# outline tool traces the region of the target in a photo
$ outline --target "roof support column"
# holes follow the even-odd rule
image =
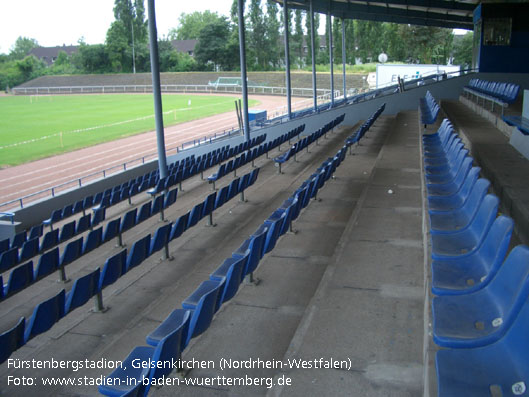
[[[287,0],[283,0],[284,21],[285,41],[285,55],[286,77],[287,103],[288,118],[291,119],[292,114],[291,101],[291,81],[290,70],[289,47],[289,12],[287,2]]]
[[[154,105],[157,142],[158,158],[160,178],[166,178],[168,173],[165,147],[163,118],[161,94],[160,81],[159,60],[157,39],[157,35],[154,0],[148,0],[148,20],[150,47],[150,55],[152,78]]]
[[[244,12],[244,0],[238,0],[238,19],[239,35],[240,57],[241,79],[242,90],[243,104],[243,124],[245,140],[248,141],[250,140],[250,129],[248,111],[248,104],[247,81],[246,60],[245,37]]]
[[[330,79],[331,101],[331,107],[334,107],[334,90],[333,61],[334,63],[333,56],[333,49],[332,26],[332,22],[331,18],[330,9],[327,15],[328,34],[329,38],[329,44],[328,42],[329,48],[330,70]]]
[[[314,19],[313,0],[310,0],[310,25],[311,33],[310,31],[311,39],[311,43],[312,65],[312,79],[313,93],[314,111],[316,112],[318,108],[317,101],[317,97],[316,74],[316,68],[315,64],[316,60],[315,43],[315,36]]]
[[[345,36],[345,19],[343,18],[341,19],[342,25],[342,52],[343,72],[343,93],[344,103],[346,100],[346,57]]]

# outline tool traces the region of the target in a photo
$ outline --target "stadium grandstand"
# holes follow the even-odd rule
[[[141,396],[265,395],[270,396],[529,396],[529,359],[527,355],[529,324],[529,136],[529,5],[525,2],[483,2],[476,0],[388,0],[384,2],[332,0],[275,0],[286,12],[297,9],[338,17],[475,30],[474,68],[451,76],[430,76],[351,96],[332,80],[329,101],[318,102],[316,71],[312,75],[313,105],[295,111],[291,110],[290,67],[286,64],[287,114],[256,127],[249,125],[244,44],[241,48],[242,131],[166,156],[162,140],[158,159],[2,215],[0,246],[1,277],[0,394],[8,396]],[[243,0],[238,0],[239,20],[243,21]],[[240,24],[240,43],[244,43],[244,24]],[[154,0],[148,0],[149,12],[154,12]]]

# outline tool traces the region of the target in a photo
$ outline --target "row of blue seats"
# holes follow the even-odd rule
[[[99,268],[89,274],[78,279],[74,282],[70,292],[66,293],[64,289],[51,298],[37,305],[27,324],[23,316],[14,327],[0,334],[0,363],[6,360],[12,353],[33,337],[48,330],[59,320],[75,308],[84,305],[92,297],[96,297],[95,310],[100,311],[104,310],[102,295],[103,288],[117,281],[121,276],[140,264],[154,253],[164,249],[164,259],[169,259],[169,251],[168,244],[173,240],[181,236],[187,230],[208,215],[211,222],[213,212],[238,194],[242,195],[247,188],[256,182],[259,172],[259,167],[247,174],[236,179],[225,189],[209,194],[205,200],[183,215],[174,224],[170,222],[158,228],[153,237],[149,234],[133,243],[129,254],[125,249],[107,259],[102,269]],[[77,240],[82,246],[82,238]]]
[[[105,209],[95,211],[92,219],[92,214],[84,215],[76,221],[75,220],[65,224],[59,229],[55,229],[51,230],[45,234],[41,241],[38,236],[27,240],[23,243],[21,248],[14,247],[0,254],[0,273],[8,270],[20,263],[28,260],[41,253],[43,253],[59,244],[67,241],[75,236],[95,227],[105,219]]]
[[[385,109],[386,104],[384,102],[353,134],[351,134],[346,140],[346,144],[349,148],[350,154],[352,154],[352,148],[355,144],[358,145],[360,141]]]
[[[426,96],[420,98],[420,106],[421,122],[425,128],[430,124],[435,124],[438,114],[440,110],[440,106],[439,105],[431,93],[427,90]]]
[[[502,114],[505,107],[508,107],[508,105],[514,103],[518,95],[520,89],[519,85],[513,83],[495,82],[491,82],[475,78],[470,80],[468,85],[464,86],[464,92],[477,97],[480,98],[491,101],[492,109],[494,111],[494,103],[499,104],[502,108]]]
[[[64,208],[53,211],[50,217],[42,223],[53,229],[53,224],[59,221],[82,211],[84,216],[86,210],[96,206],[96,209],[109,207],[127,199],[131,202],[131,198],[137,194],[155,186],[159,183],[159,169],[156,170],[99,193],[94,196],[90,195],[78,201],[74,204],[68,204]],[[160,191],[166,190],[180,182],[180,189],[182,181],[216,164],[213,160],[220,162],[239,153],[263,142],[266,138],[266,134],[263,134],[239,145],[233,148],[227,145],[199,156],[192,155],[181,160],[178,160],[168,165],[168,171],[170,175],[179,175],[177,171],[183,171],[180,175],[180,179],[175,180],[171,179],[164,181],[165,185]],[[40,230],[39,238],[42,234],[42,225],[36,225],[35,230],[31,229],[30,238],[33,238],[36,231]],[[19,237],[14,240],[25,239],[22,231]],[[0,242],[0,252],[2,252],[3,242]],[[192,167],[196,164],[202,167]]]
[[[529,361],[523,352],[528,345],[525,336],[529,329],[529,249],[522,245],[517,246],[507,255],[514,224],[511,218],[503,215],[497,216],[499,200],[494,194],[487,194],[491,184],[486,178],[479,178],[479,167],[472,167],[473,160],[446,118],[442,123],[437,133],[423,136],[425,177],[427,184],[432,252],[432,292],[437,295],[432,301],[433,339],[436,344],[449,349],[439,351],[436,356],[439,396],[520,395],[528,376]]]
[[[103,226],[90,231],[83,243],[83,237],[68,243],[61,256],[58,246],[42,254],[39,259],[37,267],[33,272],[33,261],[28,262],[11,271],[8,282],[4,287],[4,295],[0,295],[0,299],[7,297],[25,288],[33,283],[57,270],[61,271],[59,276],[62,281],[66,281],[65,266],[82,256],[118,236],[120,245],[122,245],[121,234],[137,224],[162,211],[176,201],[177,189],[168,192],[167,197],[160,195],[151,203],[150,201],[142,205],[139,210],[134,209],[126,213],[123,219],[118,218],[107,223],[104,233]],[[58,237],[58,228],[47,233],[44,237],[43,244],[48,244],[52,240],[45,238],[49,236]],[[71,234],[78,230],[75,226],[75,221],[63,225],[62,231],[71,229]],[[62,240],[55,240],[55,244],[46,248],[47,250],[73,236],[73,233]],[[68,225],[74,225],[70,228],[65,229]],[[101,209],[104,215],[105,209]]]
[[[314,142],[316,142],[321,136],[325,135],[344,120],[345,114],[340,115],[332,121],[328,123],[318,130],[313,133],[309,135],[304,137],[296,142],[287,152],[281,155],[274,158],[275,165],[278,167],[278,173],[281,174],[281,165],[286,162],[293,157],[296,161],[296,154],[302,150],[306,148],[308,152],[308,146]]]
[[[253,274],[264,255],[274,248],[279,237],[292,229],[291,224],[298,216],[303,208],[307,206],[311,198],[316,198],[317,192],[330,177],[346,155],[346,146],[343,146],[334,157],[326,160],[318,170],[306,180],[296,192],[289,198],[227,259],[187,298],[182,303],[182,308],[177,308],[154,330],[146,338],[146,343],[150,346],[141,346],[134,348],[123,362],[123,366],[115,370],[107,377],[104,385],[97,387],[100,393],[110,396],[120,396],[125,395],[144,396],[148,394],[152,381],[168,375],[173,369],[155,364],[159,362],[178,360],[191,339],[205,332],[211,324],[214,316],[221,306],[235,296],[244,279],[254,283]],[[139,360],[154,362],[150,368],[134,368],[132,361]]]
[[[223,177],[233,171],[236,176],[236,170],[251,161],[253,166],[254,160],[264,154],[268,157],[268,152],[276,147],[280,147],[281,144],[299,135],[305,128],[305,123],[266,143],[261,145],[257,148],[245,155],[245,153],[233,160],[231,160],[224,164],[220,164],[218,171],[207,178],[208,182],[212,184],[212,189],[215,190],[215,183]]]
[[[6,254],[4,259],[0,258],[0,271],[5,271],[17,264],[34,256],[86,230],[83,226],[92,224],[90,228],[100,223],[104,218],[104,209],[128,199],[130,204],[131,197],[150,188],[149,193],[154,194],[164,191],[203,170],[200,165],[208,168],[217,163],[209,163],[213,160],[222,161],[226,157],[247,149],[259,144],[266,139],[266,133],[230,149],[229,145],[197,157],[191,156],[181,161],[176,161],[169,166],[170,177],[160,180],[157,170],[105,191],[95,197],[90,195],[74,204],[70,204],[61,209],[53,211],[50,218],[31,229],[28,240],[26,231],[22,231],[15,236],[11,245],[8,239],[0,242],[0,255],[5,251],[12,250]],[[59,236],[53,229],[53,224],[82,210],[84,215],[78,221],[78,231],[75,227],[75,221],[64,225]],[[45,237],[40,248],[36,243],[43,233],[43,225],[49,225],[51,230]],[[84,211],[91,207],[94,211],[94,220],[91,224]],[[15,248],[21,248],[20,256]],[[166,205],[161,209],[161,215],[163,220],[163,209]],[[23,247],[27,241],[27,247]],[[94,203],[99,205],[93,207]]]

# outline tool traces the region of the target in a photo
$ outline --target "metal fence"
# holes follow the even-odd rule
[[[75,86],[53,87],[15,87],[12,90],[15,95],[46,95],[69,94],[121,93],[152,93],[152,85],[107,85],[105,86]],[[161,91],[167,93],[242,93],[242,88],[239,86],[185,85],[166,85],[161,85]],[[286,87],[272,87],[248,86],[248,94],[261,95],[273,95],[286,96]],[[313,92],[312,88],[291,88],[291,95],[301,97],[313,97]],[[325,95],[330,93],[330,89],[317,89],[317,95]]]

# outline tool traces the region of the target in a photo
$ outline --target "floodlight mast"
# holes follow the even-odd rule
[[[166,178],[168,173],[164,137],[164,131],[162,107],[160,80],[159,60],[157,38],[157,33],[155,15],[155,7],[154,0],[148,0],[148,18],[150,49],[150,53],[152,80],[154,105],[158,155],[158,159],[160,178]]]

